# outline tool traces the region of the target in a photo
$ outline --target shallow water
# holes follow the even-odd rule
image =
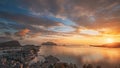
[[[80,67],[84,65],[82,64],[94,64],[94,66],[101,65],[102,67],[103,68],[109,68],[107,67],[112,68],[114,68],[120,64],[120,48],[103,48],[93,47],[89,47],[73,46],[42,46],[39,53],[42,55],[47,55],[45,56],[50,55],[52,55],[58,57],[61,61],[71,63],[73,63],[78,64],[76,65]]]

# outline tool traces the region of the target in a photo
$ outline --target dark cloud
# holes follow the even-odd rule
[[[14,14],[6,12],[0,12],[0,17],[3,18],[10,20],[12,20],[19,23],[30,25],[42,25],[47,27],[50,26],[58,25],[59,24],[54,21],[48,19],[35,17],[24,15],[19,14],[21,15],[18,14]]]
[[[8,37],[10,37],[12,34],[9,32],[4,32],[4,34]]]
[[[4,26],[6,25],[2,22],[0,22],[0,29],[6,29],[8,28]]]
[[[9,37],[1,36],[0,39],[0,43],[3,42],[13,40],[13,38]]]
[[[67,8],[67,11],[70,11],[69,14],[72,14],[71,17],[75,22],[76,20],[76,23],[82,26],[87,26],[87,27],[91,26],[93,27],[92,25],[97,24],[104,24],[104,22],[102,23],[103,22],[98,22],[99,18],[100,19],[104,21],[105,21],[105,18],[110,18],[111,16],[114,17],[118,16],[116,17],[120,16],[119,13],[115,13],[120,11],[117,7],[116,9],[116,7],[120,6],[120,1],[118,0],[98,0],[100,1],[96,0],[90,0],[92,1],[86,0],[68,0],[69,5],[67,5],[68,7],[71,6],[70,8]],[[92,20],[91,22],[92,17],[95,19],[92,24],[91,24]],[[70,9],[71,7],[72,9],[72,10]],[[93,26],[95,27],[97,26]]]
[[[98,29],[107,28],[111,29],[111,31],[116,31],[114,32],[119,33],[118,29],[120,29],[120,13],[119,15],[120,7],[120,0],[98,0],[100,1],[96,0],[90,0],[92,1],[86,0],[67,0],[66,3],[70,3],[64,7],[66,7],[64,11],[65,14],[67,14],[66,16],[72,20],[77,24],[80,25],[77,28],[81,27],[80,26],[90,29],[96,29],[94,30]]]
[[[47,33],[51,32],[47,30],[48,27],[57,26],[61,25],[60,24],[60,23],[50,20],[46,18],[32,17],[34,16],[20,15],[22,14],[18,15],[20,14],[14,14],[6,12],[0,12],[0,17],[4,19],[5,21],[0,23],[0,28],[3,29],[7,29],[8,30],[12,28],[13,29],[17,31],[19,31],[19,30],[27,28],[31,30],[31,32],[36,33],[40,32],[43,33]],[[39,28],[39,26],[45,27],[43,28]],[[6,21],[7,20],[9,21]]]
[[[53,13],[54,14],[58,13],[60,9],[61,9],[59,0],[34,0],[36,1],[32,0],[22,0],[24,5],[25,3],[27,6],[26,7],[33,11],[41,13],[48,13],[46,14],[50,13]]]
[[[103,24],[107,22],[105,19],[106,18],[110,18],[111,16],[113,17],[117,17],[119,18],[120,14],[119,16],[120,1],[118,0],[90,0],[92,1],[86,0],[65,0],[67,1],[59,0],[34,0],[36,1],[31,0],[27,1],[29,0],[22,0],[21,2],[20,0],[22,7],[26,8],[31,11],[35,13],[46,15],[50,15],[52,12],[52,15],[56,16],[57,15],[65,17],[76,22],[78,25],[93,28],[91,27],[95,27],[100,24],[102,23]],[[58,24],[54,21],[48,19],[35,17],[31,16],[23,15],[18,15],[7,13],[0,12],[1,14],[0,16],[3,17],[14,20],[21,23],[25,23],[35,25],[52,26],[56,25]],[[100,21],[101,19],[102,21],[102,22]],[[95,26],[93,25],[97,25]]]
[[[0,22],[0,28],[1,32],[2,30],[6,30],[10,32],[12,30],[18,30],[26,27],[26,26],[19,24],[9,21],[7,22]],[[6,31],[2,31],[5,32],[6,32]]]

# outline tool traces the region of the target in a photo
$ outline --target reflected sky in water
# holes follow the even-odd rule
[[[84,64],[90,64],[88,63],[92,64],[97,65],[102,65],[104,67],[111,67],[111,68],[115,67],[115,66],[120,64],[120,48],[103,48],[93,47],[89,47],[73,46],[42,46],[42,48],[40,50],[40,54],[43,55],[53,55],[61,59],[61,61],[68,62],[75,63],[79,66],[82,66]]]

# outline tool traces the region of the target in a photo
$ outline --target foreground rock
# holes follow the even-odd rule
[[[74,64],[70,63],[70,64],[63,62],[62,62],[57,58],[51,55],[44,57],[45,59],[46,60],[42,62],[38,62],[36,63],[31,65],[30,68],[76,68],[78,67]]]
[[[18,41],[9,41],[7,42],[1,43],[0,48],[0,68],[25,68],[29,67],[29,62],[32,61],[36,56],[37,58],[37,52],[38,52],[40,47],[39,46],[31,45],[21,46]]]

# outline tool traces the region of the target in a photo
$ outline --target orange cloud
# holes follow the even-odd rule
[[[31,31],[28,29],[23,29],[15,33],[17,36],[24,36]]]

